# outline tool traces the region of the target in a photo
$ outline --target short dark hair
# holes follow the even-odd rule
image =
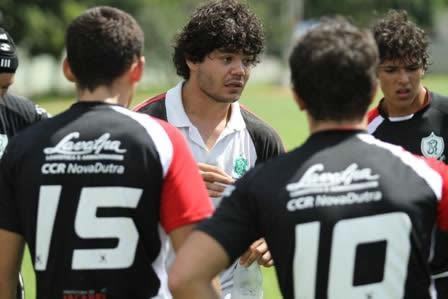
[[[309,30],[297,43],[289,59],[292,84],[295,91],[305,103],[307,110],[314,120],[323,121],[348,121],[362,119],[367,110],[375,91],[376,83],[376,70],[378,62],[378,54],[376,45],[370,32],[359,29],[342,18],[322,20],[316,27]]]
[[[372,30],[379,50],[380,62],[384,62],[386,60],[397,60],[412,64],[417,63],[426,71],[429,64],[428,44],[429,44],[428,38],[424,30],[420,28],[414,23],[409,20],[406,11],[402,10],[390,10],[384,18],[379,20],[373,25]]]
[[[261,23],[254,13],[250,11],[246,5],[239,3],[235,0],[220,0],[209,2],[199,7],[193,14],[191,18],[177,37],[175,41],[173,59],[177,74],[186,79],[190,77],[190,71],[186,62],[187,59],[193,62],[202,62],[206,55],[217,49],[232,52],[242,51],[243,54],[251,56],[254,64],[258,62],[258,57],[264,47],[264,35]]]
[[[142,56],[144,37],[142,30],[134,18],[125,12],[113,7],[104,6],[100,6],[89,9],[75,19],[69,26],[66,33],[67,60],[77,80],[79,88],[93,90],[99,86],[104,85],[110,85],[114,80],[125,72],[132,64],[136,57]]]

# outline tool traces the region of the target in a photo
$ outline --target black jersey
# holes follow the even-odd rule
[[[0,159],[9,139],[23,129],[36,122],[42,119],[48,118],[47,112],[33,103],[29,100],[23,97],[17,96],[8,93],[0,98]]]
[[[415,154],[438,159],[447,163],[448,147],[448,117],[448,98],[428,91],[428,104],[423,108],[414,114],[402,117],[388,117],[379,106],[369,112],[368,117],[369,123],[368,128],[368,132],[383,141],[398,145]]]
[[[428,104],[414,114],[402,117],[390,117],[381,109],[381,105],[370,111],[368,115],[369,124],[368,131],[380,140],[401,146],[405,149],[417,155],[435,158],[447,163],[448,148],[446,142],[448,142],[448,98],[432,92],[427,91],[427,98]],[[431,269],[433,274],[433,278],[437,278],[436,283],[438,295],[438,299],[448,298],[448,233],[438,231],[436,234],[435,253],[431,261]]]
[[[166,286],[166,277],[161,256],[163,240],[172,230],[198,221],[211,214],[212,207],[203,183],[192,157],[181,134],[169,124],[129,110],[119,106],[102,103],[78,102],[65,112],[28,128],[10,142],[0,165],[0,227],[23,235],[29,247],[36,273],[37,289],[37,298],[46,299],[94,298],[98,299],[151,298],[157,295],[161,298],[165,298],[161,291],[162,285]]]
[[[254,239],[264,236],[274,259],[281,292],[284,298],[322,299],[327,298],[358,298],[419,299],[430,298],[431,281],[428,271],[428,259],[430,252],[432,231],[437,222],[440,227],[448,230],[448,173],[440,171],[447,166],[435,160],[425,161],[398,147],[380,141],[362,131],[327,131],[314,134],[299,148],[255,168],[237,182],[234,189],[222,203],[212,218],[200,225],[199,229],[210,235],[220,243],[232,259],[241,254]]]

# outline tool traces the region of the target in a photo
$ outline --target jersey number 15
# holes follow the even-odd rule
[[[138,243],[139,235],[133,220],[128,217],[96,217],[98,208],[137,208],[142,193],[141,189],[125,187],[87,187],[82,188],[74,222],[75,231],[78,236],[85,239],[112,238],[118,239],[118,245],[114,248],[88,249],[74,249],[72,260],[72,270],[113,269],[128,268],[133,264]],[[50,186],[40,186],[37,221],[35,267],[36,271],[46,271],[54,225],[62,188],[59,184]]]

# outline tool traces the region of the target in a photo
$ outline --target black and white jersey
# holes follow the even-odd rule
[[[400,298],[415,299],[431,298],[431,281],[428,268],[432,231],[436,224],[448,230],[448,174],[444,164],[435,160],[424,160],[415,156],[399,147],[382,142],[363,131],[322,131],[311,136],[304,145],[295,150],[256,167],[240,180],[224,199],[212,218],[200,225],[200,229],[218,241],[232,259],[241,254],[251,242],[261,236],[265,237],[273,257],[281,291],[284,298],[300,298],[315,299],[333,298],[354,299],[381,298],[396,299]]]
[[[36,105],[29,100],[23,97],[13,95],[8,93],[2,97],[0,97],[0,158],[1,158],[9,139],[23,129],[36,122],[43,119],[48,118],[47,112],[42,108]]]
[[[390,117],[382,110],[381,105],[368,112],[368,132],[383,141],[401,146],[407,150],[415,154],[438,159],[447,163],[448,147],[448,110],[448,98],[429,91],[427,91],[428,100],[428,104],[416,113],[410,115],[398,117]]]
[[[176,228],[199,221],[211,214],[213,209],[204,185],[183,137],[175,128],[166,123],[121,107],[100,102],[78,102],[65,112],[26,129],[9,143],[0,165],[0,228],[23,235],[29,247],[36,273],[37,298],[48,299],[93,298],[97,299],[152,298],[167,298],[166,277],[161,247],[167,235]]]
[[[427,105],[417,112],[411,115],[400,117],[389,117],[381,108],[381,103],[374,109],[369,111],[368,118],[369,122],[368,127],[368,131],[377,138],[386,142],[401,146],[405,149],[415,154],[438,159],[447,163],[448,147],[446,143],[448,140],[448,98],[432,92],[427,91]],[[436,283],[438,294],[438,299],[443,299],[448,298],[448,233],[442,232],[436,232],[435,253],[431,263],[431,269],[433,274],[433,278],[437,278]]]

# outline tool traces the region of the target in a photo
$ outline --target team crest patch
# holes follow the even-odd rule
[[[0,158],[1,158],[8,143],[8,139],[7,135],[1,134],[0,135]]]
[[[242,177],[249,168],[249,164],[247,159],[241,155],[239,157],[235,159],[233,168],[234,178],[238,178]]]
[[[438,159],[442,157],[444,150],[444,142],[443,138],[438,136],[433,133],[435,132],[431,132],[429,136],[422,138],[421,143],[421,150],[422,154],[426,157],[434,158]]]

